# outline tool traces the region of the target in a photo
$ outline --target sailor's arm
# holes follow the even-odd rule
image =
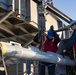
[[[67,43],[63,51],[64,53],[69,50],[70,50],[70,49],[74,44],[76,41],[76,30],[75,30],[70,38]]]

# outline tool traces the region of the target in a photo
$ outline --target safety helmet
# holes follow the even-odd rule
[[[53,38],[54,36],[53,32],[54,31],[50,30],[48,31],[48,35],[47,35],[49,39]]]
[[[76,25],[76,20],[73,20],[72,22],[71,20],[70,27],[74,25],[75,23]]]

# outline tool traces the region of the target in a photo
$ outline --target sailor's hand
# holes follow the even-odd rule
[[[66,53],[66,50],[64,48],[63,53]]]
[[[66,54],[66,50],[64,49],[62,54],[63,56],[63,58]]]
[[[66,52],[65,48],[60,54],[64,56],[63,57],[65,56]]]

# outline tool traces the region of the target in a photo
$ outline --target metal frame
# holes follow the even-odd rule
[[[2,17],[0,20],[0,24],[1,23],[5,20],[12,14],[13,14],[15,10],[15,5],[14,7],[15,3],[15,0],[12,0],[12,11],[8,12],[4,15]]]

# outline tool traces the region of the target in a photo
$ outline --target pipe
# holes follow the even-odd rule
[[[32,46],[28,48],[24,48],[21,46],[16,44],[15,46],[13,43],[13,45],[10,43],[0,42],[2,44],[1,48],[2,52],[2,56],[3,55],[11,57],[14,57],[23,59],[36,60],[44,62],[52,63],[63,64],[64,65],[75,66],[75,61],[70,59],[71,58],[65,57],[67,56],[63,57],[62,55],[55,53],[52,52],[48,53],[43,52],[39,51],[39,49],[35,47]]]
[[[19,14],[21,14],[21,0],[19,0]]]

